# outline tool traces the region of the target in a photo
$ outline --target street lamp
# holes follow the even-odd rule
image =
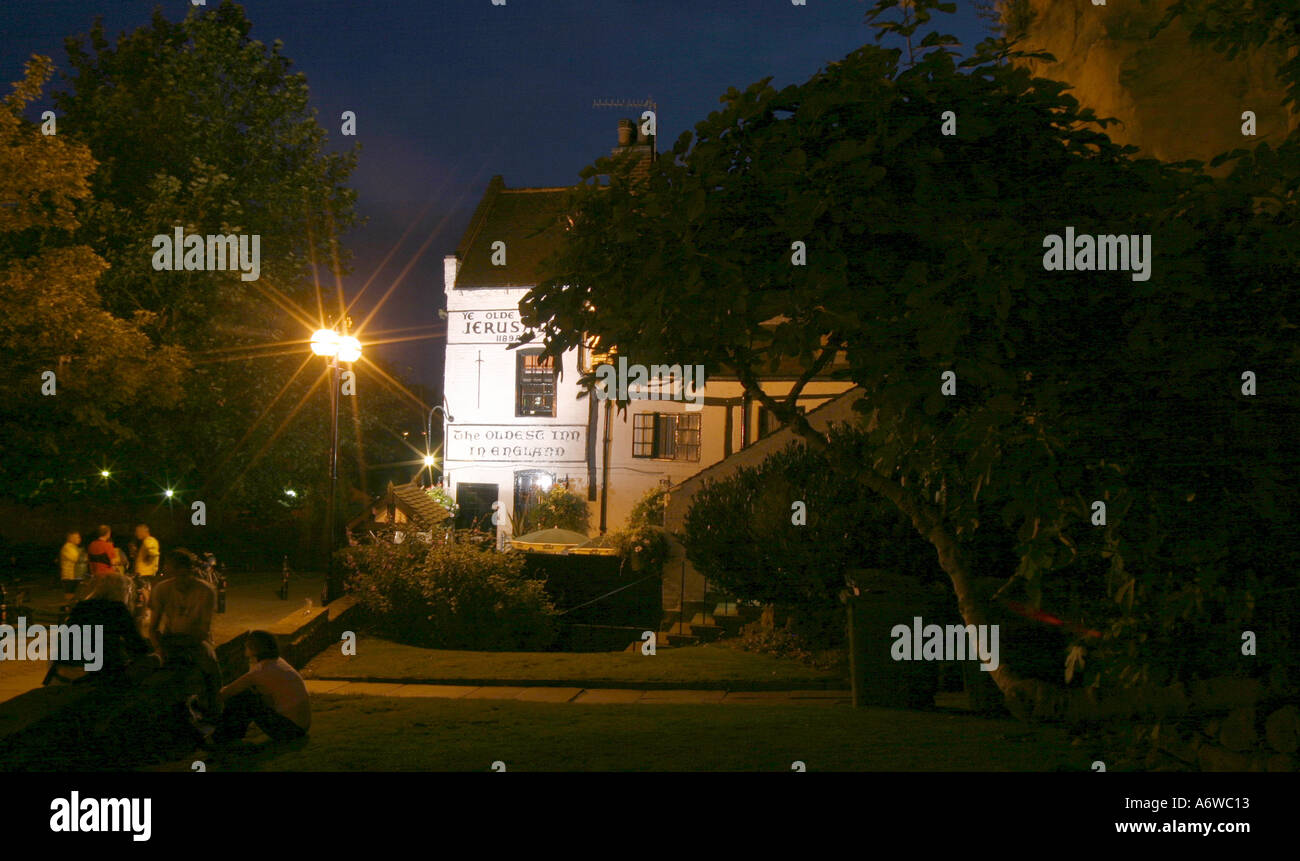
[[[342,595],[342,585],[337,574],[334,558],[336,543],[335,514],[338,449],[338,421],[340,389],[340,362],[351,363],[359,359],[362,352],[361,344],[355,337],[337,332],[333,329],[321,329],[312,334],[311,349],[315,355],[326,357],[331,376],[330,396],[331,406],[331,438],[329,464],[329,482],[326,525],[328,561],[325,604]]]
[[[446,423],[454,422],[454,417],[448,412],[446,400],[444,396],[442,405],[432,407],[429,411],[427,419],[426,438],[426,454],[424,460],[424,465],[430,468],[430,480],[433,481],[433,475],[432,468],[436,461],[433,455],[429,451],[428,447],[431,443],[432,437],[432,423],[434,412],[442,412]],[[444,423],[443,443],[445,446],[445,425]]]

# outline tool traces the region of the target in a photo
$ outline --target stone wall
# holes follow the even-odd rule
[[[1012,0],[1002,4],[1009,34],[1023,32],[1023,49],[1051,52],[1056,62],[1025,62],[1034,74],[1072,84],[1074,97],[1102,117],[1114,117],[1122,122],[1106,129],[1112,140],[1140,147],[1142,154],[1168,161],[1195,159],[1206,161],[1220,153],[1266,140],[1275,145],[1300,124],[1300,116],[1281,105],[1285,89],[1274,73],[1285,59],[1277,50],[1257,50],[1230,60],[1207,43],[1194,43],[1178,20],[1152,40],[1149,34],[1173,0],[1147,3],[1113,1],[1104,6],[1094,6],[1091,0]],[[1257,137],[1243,137],[1241,114],[1248,109],[1256,113]]]
[[[1225,677],[1193,683],[1188,690],[1177,684],[1166,699],[1169,705],[1161,716],[1123,725],[1118,722],[1093,730],[1092,739],[1108,771],[1294,772],[1300,770],[1300,698],[1269,693],[1257,680]]]

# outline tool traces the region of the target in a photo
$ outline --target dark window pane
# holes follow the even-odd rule
[[[655,456],[654,445],[654,425],[656,414],[652,413],[636,413],[633,417],[633,456],[648,458]]]
[[[491,522],[492,504],[498,500],[498,484],[459,483],[456,487],[456,501],[459,508],[455,528],[473,528],[489,532],[494,529]]]
[[[673,459],[676,455],[676,447],[675,428],[676,416],[669,414],[659,414],[657,418],[655,431],[656,457],[663,459]]]
[[[676,433],[676,460],[699,462],[700,457],[702,418],[699,413],[685,413],[677,416]]]

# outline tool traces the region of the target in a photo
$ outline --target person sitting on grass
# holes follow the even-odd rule
[[[253,722],[274,741],[288,741],[306,736],[311,723],[310,701],[303,679],[295,669],[281,657],[274,635],[262,630],[253,630],[246,635],[245,653],[250,663],[250,671],[222,689],[223,712],[212,738],[214,745],[227,745],[240,742]]]

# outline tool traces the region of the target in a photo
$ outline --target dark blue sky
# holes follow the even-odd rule
[[[862,0],[810,0],[802,7],[785,0],[511,0],[497,7],[487,0],[249,0],[243,4],[257,40],[283,40],[286,54],[306,76],[323,124],[340,143],[338,115],[355,110],[362,152],[354,179],[365,224],[344,238],[355,254],[355,272],[348,278],[349,296],[371,275],[406,229],[415,223],[411,236],[381,272],[362,303],[388,286],[432,231],[433,241],[376,319],[384,329],[434,322],[441,299],[443,255],[452,252],[490,176],[502,173],[508,186],[554,186],[575,183],[579,170],[615,146],[617,119],[639,111],[592,107],[593,99],[655,99],[659,106],[660,150],[717,107],[722,92],[772,75],[777,86],[804,81],[819,68],[874,38],[864,19],[868,4]],[[23,61],[34,51],[50,55],[62,66],[64,36],[85,32],[97,14],[112,34],[146,24],[155,5],[176,19],[185,16],[190,0],[1,0],[0,5],[0,74],[6,83],[20,78]],[[411,367],[424,383],[439,383],[441,341],[385,347],[388,357]],[[959,12],[945,28],[970,46],[985,34],[967,0],[958,0]]]

